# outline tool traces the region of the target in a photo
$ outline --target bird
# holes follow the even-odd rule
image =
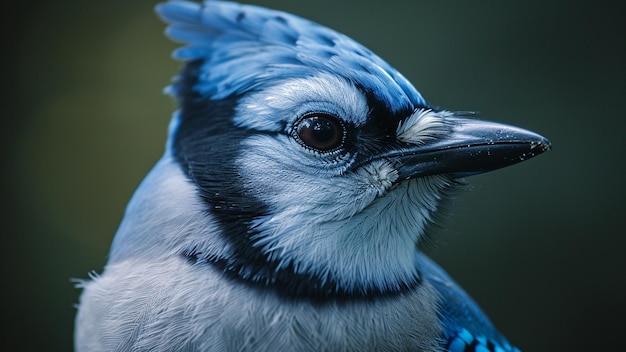
[[[371,51],[343,34],[295,15],[258,6],[215,0],[200,2],[173,0],[156,5],[156,14],[167,23],[166,36],[182,45],[171,54],[182,66],[165,91],[176,100],[163,155],[147,175],[129,201],[101,273],[92,272],[76,284],[81,291],[75,320],[74,339],[76,351],[408,351],[491,352],[518,351],[498,330],[474,300],[422,250],[468,177],[512,165],[551,150],[551,143],[541,135],[522,128],[478,118],[475,113],[446,110],[428,103],[408,79]]]

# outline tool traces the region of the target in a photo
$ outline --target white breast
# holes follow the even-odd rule
[[[129,259],[107,267],[102,276],[86,284],[77,321],[76,335],[77,351],[326,351],[404,351],[436,351],[439,321],[436,312],[438,297],[431,285],[425,283],[412,292],[389,299],[385,298],[351,302],[316,303],[300,300],[284,300],[271,291],[254,288],[236,281],[225,279],[207,264],[191,264],[181,257],[171,257],[165,260],[150,262]]]

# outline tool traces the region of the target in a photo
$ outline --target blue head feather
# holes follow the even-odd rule
[[[206,1],[202,4],[172,1],[157,6],[157,13],[170,24],[166,32],[170,39],[187,44],[172,54],[176,59],[188,61],[202,60],[203,64],[194,91],[214,99],[222,99],[232,95],[240,95],[261,86],[266,86],[284,79],[308,77],[321,73],[335,74],[351,81],[373,95],[391,111],[427,105],[425,101],[409,81],[387,63],[362,45],[347,37],[330,29],[307,20],[287,13],[254,6],[228,2]],[[168,89],[171,94],[179,94],[175,84]]]

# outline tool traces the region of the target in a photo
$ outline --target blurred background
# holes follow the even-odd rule
[[[625,98],[624,12],[618,2],[576,1],[483,1],[319,0],[313,1],[259,0],[254,3],[299,14],[349,35],[387,60],[412,81],[430,103],[449,109],[479,111],[482,118],[522,126],[550,138],[554,150],[528,162],[469,179],[473,189],[458,198],[452,215],[429,252],[476,299],[504,334],[524,351],[598,351],[623,346],[623,318],[626,314],[624,170]],[[2,42],[2,198],[5,203],[1,216],[3,243],[3,351],[72,351],[74,307],[80,293],[70,280],[103,270],[109,246],[130,195],[163,151],[168,120],[176,104],[161,92],[181,65],[169,58],[174,45],[163,36],[164,25],[153,14],[154,1],[63,1],[6,2],[0,15]]]

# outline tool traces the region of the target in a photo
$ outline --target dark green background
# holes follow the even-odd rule
[[[623,322],[626,313],[624,171],[625,98],[624,11],[616,4],[594,1],[384,1],[307,1],[269,0],[256,3],[302,15],[349,35],[382,56],[409,78],[431,103],[453,110],[479,110],[483,118],[523,126],[550,138],[555,150],[523,164],[469,179],[474,189],[459,198],[445,230],[440,233],[432,254],[481,305],[510,340],[526,351],[595,351],[622,348]],[[6,202],[2,213],[3,323],[3,351],[71,350],[74,308],[79,292],[69,280],[103,268],[108,249],[126,203],[138,183],[162,153],[167,123],[175,104],[160,92],[181,65],[168,57],[175,46],[162,35],[164,26],[153,13],[154,1],[63,1],[6,2],[0,14],[2,42],[2,199]]]

